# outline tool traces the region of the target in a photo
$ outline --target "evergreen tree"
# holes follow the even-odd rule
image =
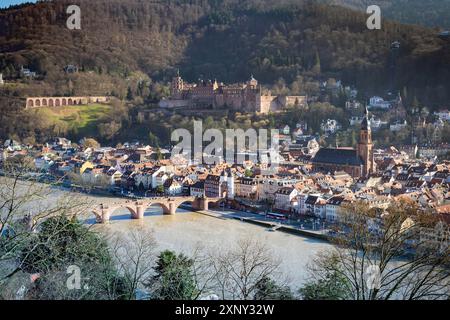
[[[312,68],[311,70],[314,74],[318,75],[321,74],[321,65],[319,52],[316,50],[314,59],[314,63]]]
[[[159,148],[159,143],[160,141],[158,137],[152,132],[150,132],[149,135],[149,142],[150,146],[154,147]]]
[[[128,101],[132,101],[134,98],[133,93],[131,87],[128,87],[127,92],[126,98]]]
[[[118,273],[106,241],[98,234],[90,230],[74,216],[70,218],[62,214],[61,216],[51,217],[44,221],[40,227],[39,232],[34,235],[29,242],[21,251],[20,258],[22,270],[29,273],[39,273],[39,278],[36,284],[36,288],[31,294],[33,299],[121,299],[134,293],[127,292],[123,279]],[[66,286],[69,267],[79,268],[81,273],[85,275],[89,274],[88,280],[83,279],[83,290],[71,290]]]
[[[282,286],[278,285],[275,281],[265,276],[261,281],[258,282],[254,299],[257,300],[292,300],[293,298],[292,292],[288,286]]]
[[[153,298],[160,300],[187,300],[196,299],[198,292],[195,279],[193,275],[193,260],[182,254],[177,255],[174,251],[166,250],[159,254],[156,266],[154,269],[156,274],[147,286],[153,289]]]
[[[325,275],[319,279],[310,281],[300,288],[299,292],[304,300],[345,300],[349,298],[348,289],[348,284],[346,279],[340,274],[339,270],[340,266],[337,257],[332,257],[334,258],[327,261],[332,267],[329,272],[327,270]]]

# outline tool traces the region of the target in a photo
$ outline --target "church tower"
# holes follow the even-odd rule
[[[170,91],[171,95],[172,98],[176,98],[177,99],[181,98],[181,94],[184,88],[184,84],[183,80],[180,75],[179,70],[177,72],[177,76],[172,79],[171,87]]]
[[[361,158],[363,162],[363,166],[362,177],[366,177],[371,174],[375,172],[375,164],[374,159],[372,139],[370,123],[368,111],[367,106],[365,110],[365,115],[362,122],[359,137],[359,142],[357,148],[357,155]]]

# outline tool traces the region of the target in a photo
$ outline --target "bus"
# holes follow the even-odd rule
[[[266,218],[268,218],[278,220],[285,220],[288,218],[283,214],[276,213],[270,212],[268,213],[266,213]]]

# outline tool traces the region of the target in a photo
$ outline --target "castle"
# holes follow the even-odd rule
[[[172,79],[169,98],[161,100],[159,104],[160,108],[211,108],[216,109],[226,107],[237,111],[263,113],[276,112],[281,111],[290,105],[303,106],[307,104],[307,96],[274,96],[270,94],[263,94],[262,89],[257,80],[252,75],[247,82],[239,84],[227,85],[209,80],[208,81],[200,80],[194,84],[184,82],[178,72],[177,76]]]
[[[313,168],[316,171],[323,171],[328,172],[343,171],[349,174],[353,177],[361,177],[365,178],[376,172],[376,164],[374,160],[373,147],[370,123],[368,111],[366,108],[359,135],[359,141],[356,149],[350,148],[321,148],[316,154],[312,160]]]

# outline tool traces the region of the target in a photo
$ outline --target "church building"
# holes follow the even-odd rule
[[[320,148],[312,160],[313,170],[322,172],[331,173],[338,171],[343,171],[356,178],[361,177],[365,178],[376,172],[376,165],[374,160],[372,136],[369,117],[367,108],[366,108],[359,135],[359,141],[356,149],[350,148]]]

